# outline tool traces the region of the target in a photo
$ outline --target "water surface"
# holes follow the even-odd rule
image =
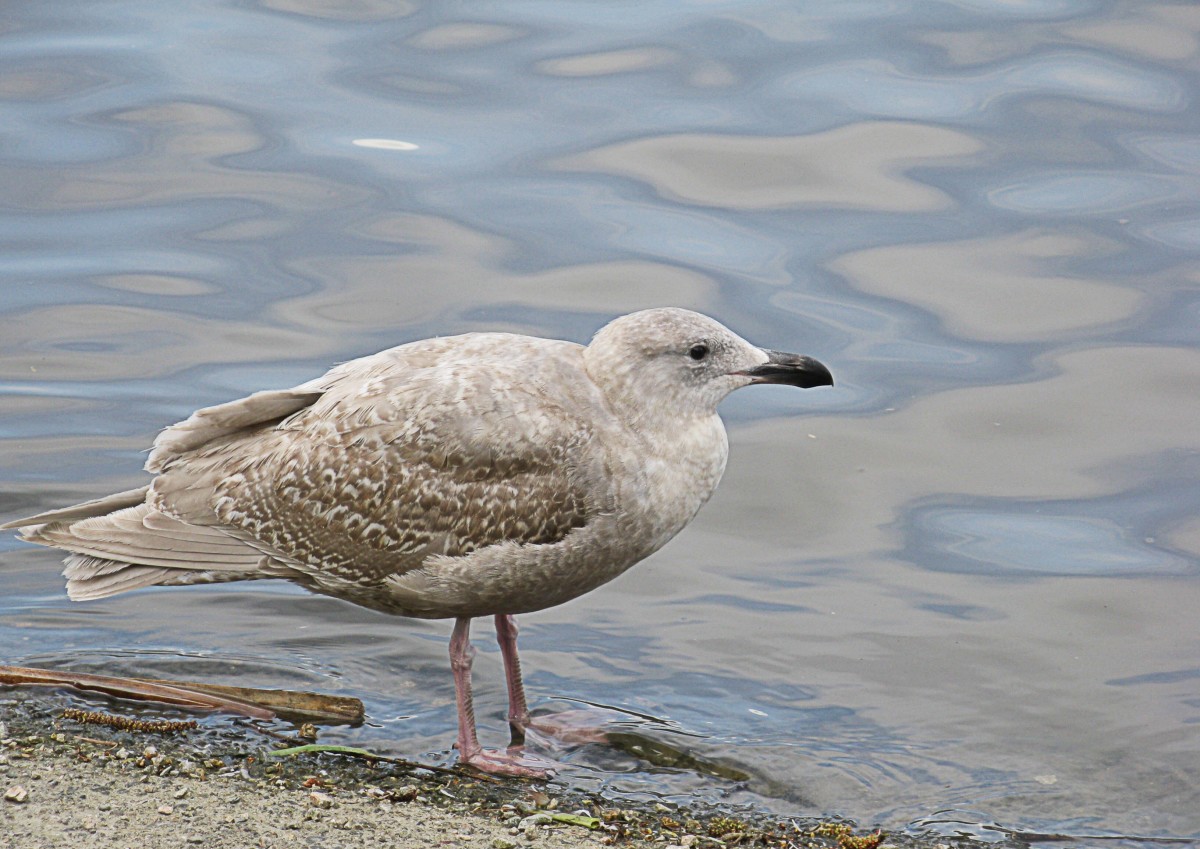
[[[736,782],[688,765],[655,767],[608,746],[565,749],[561,783],[614,793],[756,804],[787,813],[839,814],[894,828],[992,836],[997,828],[1082,835],[1200,836],[1200,429],[1200,262],[1200,121],[1196,107],[1200,8],[1159,2],[559,3],[508,0],[482,5],[347,2],[51,3],[10,5],[0,46],[0,321],[0,513],[5,519],[135,486],[152,435],[199,406],[309,379],[332,363],[425,335],[498,328],[582,340],[616,313],[668,303],[709,312],[760,344],[819,356],[839,378],[835,391],[746,390],[725,403],[733,451],[723,487],[686,533],[615,584],[522,622],[528,689],[545,709],[603,703],[627,712],[620,724],[753,776]],[[371,723],[327,734],[329,740],[447,759],[455,720],[444,623],[397,620],[277,584],[147,591],[82,606],[65,601],[55,553],[25,546],[0,537],[0,645],[12,663],[319,689],[363,698]],[[479,623],[476,695],[484,738],[503,741],[504,692],[489,624]]]

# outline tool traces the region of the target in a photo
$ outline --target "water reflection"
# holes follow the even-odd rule
[[[1020,183],[1000,188],[991,193],[991,200],[1000,207],[1030,213],[1038,213],[1080,215],[1109,215],[1153,203],[1167,203],[1179,200],[1190,193],[1170,179],[1141,174],[1078,173],[1067,176],[1034,177]]]
[[[1188,573],[1193,563],[1189,560],[1146,545],[1143,540],[1131,540],[1126,530],[1114,521],[1069,515],[1037,515],[1000,511],[988,512],[951,508],[930,510],[910,516],[915,532],[914,546],[922,552],[919,563],[927,568],[955,568],[987,574],[1025,573],[1079,575],[1126,574],[1148,571]],[[946,555],[941,561],[933,561],[924,553],[931,549]]]
[[[1128,63],[1085,53],[1062,53],[1027,58],[975,75],[956,74],[951,82],[943,76],[920,75],[876,59],[831,65],[785,77],[779,83],[779,94],[852,110],[854,114],[931,120],[967,119],[974,122],[1007,99],[1030,95],[1066,97],[1141,111],[1165,111],[1183,108],[1187,100],[1185,87],[1168,75],[1148,71]]]
[[[544,60],[537,65],[537,70],[541,73],[554,76],[577,77],[598,76],[646,70],[669,65],[678,61],[680,57],[671,51],[659,48],[632,48]]]
[[[904,170],[935,160],[944,168],[959,157],[979,151],[983,145],[962,133],[883,121],[849,125],[821,133],[789,138],[714,136],[662,136],[592,150],[583,155],[561,161],[561,167],[572,170],[598,170],[645,180],[660,194],[672,200],[732,209],[769,209],[802,206],[887,211],[920,211],[951,207],[953,200],[926,184],[903,177]]]

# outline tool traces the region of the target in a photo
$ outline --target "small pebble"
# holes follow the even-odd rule
[[[28,793],[24,786],[16,785],[6,789],[4,796],[5,801],[19,804],[27,801]]]
[[[320,808],[330,808],[333,804],[333,799],[329,795],[314,790],[309,796],[309,803]]]
[[[514,849],[518,844],[513,841],[503,837],[495,837],[491,843],[492,849]]]
[[[187,788],[180,788],[174,791],[173,796],[176,799],[182,799],[186,797],[188,793]]]
[[[519,822],[518,827],[521,830],[527,832],[532,828],[541,825],[552,823],[553,819],[549,814],[543,813],[537,813],[526,817]]]

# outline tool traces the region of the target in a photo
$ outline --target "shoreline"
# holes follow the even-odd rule
[[[200,727],[176,734],[87,725],[63,716],[64,696],[10,689],[0,692],[0,835],[19,849],[151,849],[198,846],[213,849],[296,847],[400,847],[435,846],[504,849],[531,846],[560,849],[607,846],[712,849],[733,845],[815,849],[890,849],[903,846],[936,849],[970,842],[857,832],[846,822],[748,815],[743,811],[681,810],[545,789],[537,782],[500,780],[459,769],[436,771],[405,763],[370,761],[329,753],[308,753],[278,758],[262,756],[275,742],[244,729]]]

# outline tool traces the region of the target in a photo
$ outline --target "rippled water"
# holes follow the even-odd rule
[[[545,707],[600,703],[629,712],[621,724],[688,750],[697,762],[654,767],[608,746],[560,751],[570,786],[767,805],[782,812],[841,814],[890,827],[994,835],[993,827],[1075,834],[1200,836],[1200,345],[1200,112],[1196,108],[1200,6],[1067,0],[912,2],[387,3],[380,0],[83,4],[9,3],[0,40],[0,314],[0,514],[7,518],[133,486],[153,433],[199,406],[310,378],[332,363],[430,334],[502,328],[582,340],[615,313],[672,303],[710,312],[760,344],[818,355],[840,380],[834,392],[743,391],[726,402],[733,454],[723,487],[687,533],[612,586],[522,621],[528,686]],[[448,757],[454,714],[443,623],[403,622],[276,584],[148,591],[81,606],[65,601],[55,554],[0,537],[0,643],[9,662],[323,689],[364,698],[372,724],[328,736],[398,753]],[[477,696],[485,738],[503,741],[504,692],[487,625],[478,628]],[[696,763],[733,765],[753,775],[744,783],[709,775]]]

